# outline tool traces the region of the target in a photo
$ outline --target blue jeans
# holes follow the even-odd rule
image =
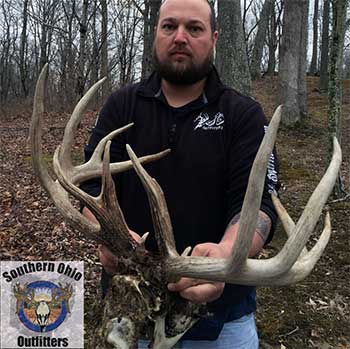
[[[253,312],[233,321],[225,323],[225,324],[217,340],[213,341],[201,341],[181,340],[172,348],[177,349],[230,349],[234,348],[247,349],[258,349],[259,345],[258,336]],[[149,341],[141,340],[139,342],[139,349],[146,349]]]

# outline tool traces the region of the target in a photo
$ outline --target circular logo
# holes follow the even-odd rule
[[[16,299],[16,312],[21,322],[29,329],[36,332],[48,332],[54,330],[62,324],[66,318],[68,311],[70,313],[69,300],[73,293],[72,285],[68,284],[64,285],[57,285],[48,281],[36,281],[22,285],[18,282],[13,288],[13,292]]]

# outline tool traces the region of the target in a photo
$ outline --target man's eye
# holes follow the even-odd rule
[[[201,32],[202,30],[202,28],[198,26],[191,26],[189,29],[191,33],[193,33],[197,34]]]
[[[174,25],[170,24],[163,24],[162,28],[167,31],[170,31],[174,29]]]

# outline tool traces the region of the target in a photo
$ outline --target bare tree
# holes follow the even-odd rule
[[[99,67],[100,63],[99,44],[99,40],[97,19],[99,10],[98,5],[99,0],[94,0],[93,5],[93,11],[94,15],[92,17],[92,28],[91,33],[92,31],[92,59],[90,73],[91,81],[97,81],[99,78]],[[99,97],[98,93],[95,96],[94,104],[97,105]],[[101,38],[103,41],[103,36],[101,33]]]
[[[75,53],[76,49],[74,44],[75,36],[76,19],[74,14],[75,12],[75,3],[70,1],[62,2],[62,7],[64,15],[62,19],[62,23],[66,30],[65,35],[61,35],[59,39],[60,51],[59,49],[60,55],[59,54],[60,60],[60,71],[59,75],[60,77],[60,81],[61,97],[64,102],[63,104],[67,106],[72,106],[75,101],[75,88],[74,90],[76,74],[74,67],[75,67]]]
[[[8,99],[11,92],[11,87],[13,76],[13,69],[14,69],[12,60],[14,55],[14,44],[16,40],[16,22],[9,6],[4,0],[1,4],[2,16],[2,20],[0,23],[1,28],[0,47],[0,101],[2,105],[6,103]]]
[[[322,33],[321,53],[320,72],[320,80],[319,87],[321,91],[326,91],[328,88],[328,72],[329,50],[329,37],[330,15],[330,0],[324,0],[323,10]]]
[[[350,79],[350,52],[349,50],[345,53],[344,58],[344,78],[346,79]]]
[[[308,28],[308,16],[309,0],[307,0],[302,5],[301,19],[300,42],[299,67],[298,80],[298,90],[299,110],[301,118],[307,116],[307,86],[306,82],[307,62],[307,50]]]
[[[255,37],[254,43],[254,47],[252,53],[252,57],[250,69],[252,79],[256,79],[260,78],[261,74],[261,64],[263,53],[263,49],[267,32],[270,17],[271,13],[274,8],[274,0],[265,0],[260,16],[257,33]]]
[[[142,44],[141,38],[143,17],[140,14],[140,9],[133,3],[129,3],[128,6],[122,6],[123,0],[115,1],[113,8],[113,12],[111,15],[115,20],[112,26],[113,34],[111,41],[115,44],[111,47],[115,53],[110,60],[110,68],[113,72],[114,83],[120,86],[135,81],[136,77],[140,77],[141,64],[140,60]]]
[[[344,36],[346,9],[347,0],[332,0],[333,18],[333,22],[332,39],[330,60],[329,91],[329,131],[330,137],[336,136],[340,140],[341,132],[340,134],[341,126],[341,97],[342,91],[340,77],[340,72],[343,59]]]
[[[310,66],[309,72],[311,75],[315,75],[317,73],[318,69],[317,65],[318,61],[318,25],[319,5],[319,0],[314,0],[314,4],[313,23],[313,43],[312,58]]]
[[[328,122],[329,140],[335,136],[336,136],[341,143],[341,133],[342,89],[340,74],[341,66],[343,59],[343,52],[345,32],[346,11],[348,0],[332,0],[333,20],[332,40],[331,49],[329,71],[329,89],[328,95],[329,99]],[[339,176],[334,191],[334,193],[338,196],[345,194],[340,176]],[[331,145],[330,147],[330,140],[328,147],[329,151],[328,153],[330,158]]]
[[[118,47],[119,79],[119,85],[124,85],[133,81],[133,66],[134,48],[135,32],[136,24],[137,20],[135,14],[135,7],[130,7],[125,8],[123,12],[122,20],[119,24],[119,35],[120,35]]]
[[[88,27],[87,28],[88,20],[88,14],[89,0],[83,0],[82,15],[80,18],[75,11],[76,18],[79,22],[80,43],[79,46],[78,70],[78,75],[76,89],[77,96],[80,97],[84,94],[85,86],[85,76],[86,54],[86,42]]]
[[[251,53],[253,49],[254,41],[253,39],[256,32],[256,28],[258,27],[259,20],[259,16],[261,12],[261,8],[258,3],[254,0],[244,0],[240,3],[243,5],[242,9],[242,23],[243,33],[245,41],[246,47],[246,54],[248,58],[249,63],[249,57],[251,57]]]
[[[108,24],[108,18],[107,1],[105,0],[100,0],[101,6],[102,19],[101,30],[101,39],[102,43],[101,52],[101,76],[103,77],[107,77],[107,82],[104,84],[102,92],[102,99],[106,98],[110,90],[110,85],[108,65],[108,28],[107,30]]]
[[[217,47],[216,65],[225,83],[230,86],[241,92],[249,95],[251,92],[251,80],[243,30],[241,12],[241,6],[239,1],[232,1],[218,0],[218,11],[219,37]]]
[[[23,12],[22,19],[23,17],[22,30],[21,37],[20,54],[20,58],[19,63],[21,80],[23,95],[24,93],[24,97],[27,97],[28,93],[27,82],[28,70],[26,49],[27,47],[27,20],[28,12],[27,14],[28,6],[28,0],[24,0],[23,5]]]
[[[280,32],[279,28],[281,28],[281,20],[283,9],[284,2],[275,1],[275,8],[272,12],[270,18],[270,23],[268,29],[268,48],[269,52],[268,65],[267,71],[268,75],[274,75],[276,68],[276,50],[279,45],[280,37],[277,32]]]
[[[279,95],[280,103],[284,105],[282,117],[282,122],[286,125],[293,125],[301,120],[302,116],[306,113],[306,87],[305,83],[306,71],[306,47],[307,25],[308,1],[304,0],[295,1],[289,0],[285,0],[283,24],[283,31],[280,52],[279,82],[280,88],[280,94]]]
[[[143,16],[144,26],[143,50],[142,63],[142,74],[141,78],[143,79],[148,77],[153,70],[152,55],[152,47],[154,39],[154,28],[155,28],[159,10],[161,4],[161,0],[145,0],[145,9],[141,12]]]

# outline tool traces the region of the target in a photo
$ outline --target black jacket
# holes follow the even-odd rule
[[[127,133],[116,137],[111,146],[111,161],[120,161],[128,159],[124,144],[129,143],[138,157],[171,148],[170,154],[156,162],[144,166],[147,172],[158,181],[164,192],[172,221],[177,248],[180,253],[187,247],[206,242],[219,242],[228,224],[234,215],[240,212],[252,163],[264,134],[264,127],[267,121],[259,104],[249,97],[244,96],[222,84],[214,68],[208,77],[204,93],[200,98],[181,108],[173,108],[168,105],[160,89],[160,79],[155,73],[146,81],[122,88],[111,95],[100,112],[97,122],[85,151],[86,161],[90,158],[94,148],[102,137],[113,130],[131,122],[135,124]],[[152,222],[147,197],[140,181],[134,171],[128,171],[115,178],[119,202],[129,227],[141,235],[147,231],[153,232]],[[196,329],[189,332],[184,338],[199,339],[215,339],[219,332],[223,322],[238,318],[255,310],[255,288],[245,286],[227,285],[221,298],[211,304],[212,310],[216,315],[213,331],[203,330],[196,334]],[[261,206],[261,210],[269,215],[273,223],[273,230],[276,222],[276,215],[269,193],[277,185],[276,170],[273,158],[270,164]],[[82,189],[96,196],[101,189],[98,179],[83,184]],[[147,239],[147,248],[152,250],[157,248],[153,237]]]

